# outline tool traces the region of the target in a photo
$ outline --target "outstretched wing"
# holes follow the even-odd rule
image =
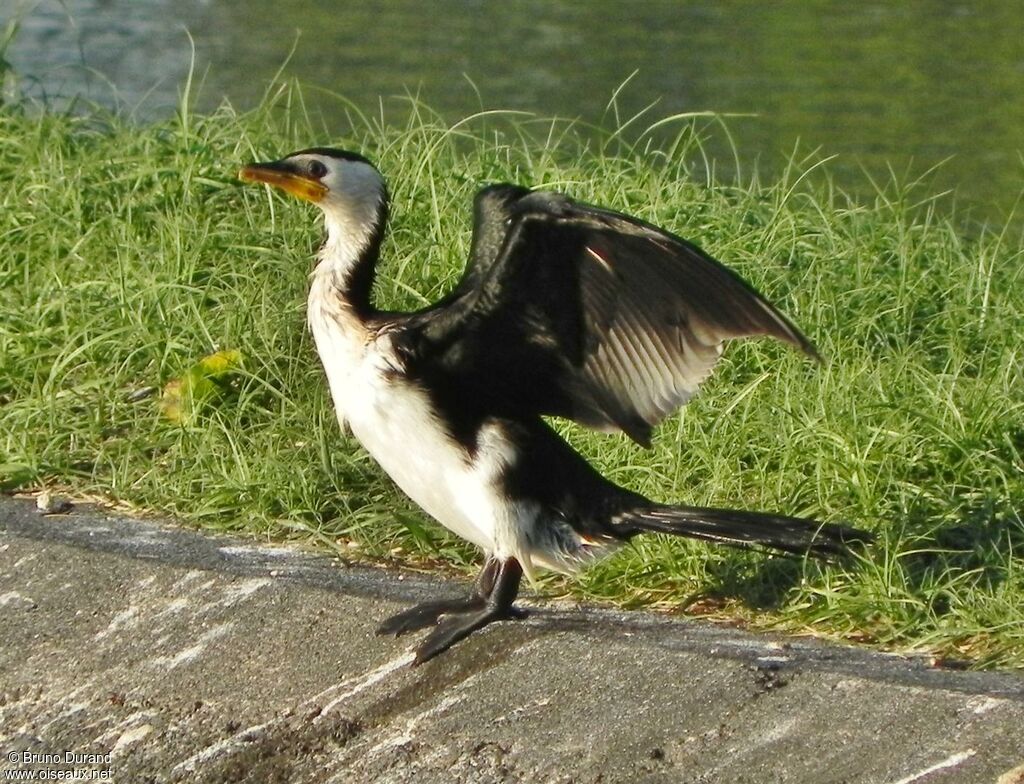
[[[471,262],[453,297],[416,324],[415,354],[472,397],[484,396],[497,411],[559,415],[598,429],[619,429],[646,446],[653,426],[686,402],[713,370],[726,339],[769,334],[817,358],[813,345],[778,311],[732,271],[683,239],[626,215],[582,204],[551,192],[530,192],[510,186],[493,186],[478,195]]]
[[[502,183],[488,186],[480,190],[474,198],[473,230],[468,261],[464,272],[453,293],[458,294],[471,292],[478,288],[502,252],[511,222],[518,214],[518,202],[531,194],[530,189],[520,186]]]

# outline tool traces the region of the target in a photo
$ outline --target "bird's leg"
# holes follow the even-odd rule
[[[440,600],[423,603],[388,618],[377,629],[377,635],[393,634],[397,636],[413,631],[435,625],[443,614],[472,612],[483,609],[494,588],[501,562],[494,558],[488,558],[477,579],[472,593],[467,598]]]
[[[527,613],[512,606],[518,592],[522,575],[522,567],[514,557],[503,560],[493,560],[497,566],[491,590],[482,607],[467,610],[439,619],[436,626],[417,648],[413,665],[421,664],[443,652],[475,631],[495,621],[522,618]]]

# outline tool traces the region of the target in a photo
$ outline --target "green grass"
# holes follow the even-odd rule
[[[470,199],[480,184],[499,179],[549,187],[643,217],[692,239],[737,270],[793,318],[831,360],[821,368],[772,341],[735,343],[700,396],[658,430],[654,449],[646,453],[624,439],[564,428],[570,439],[611,479],[663,501],[772,510],[854,523],[877,532],[878,542],[863,560],[843,567],[763,556],[657,537],[644,538],[574,581],[551,577],[540,590],[621,604],[698,612],[750,623],[971,660],[979,666],[1024,666],[1024,403],[1021,338],[1024,333],[1024,260],[1019,236],[982,231],[966,236],[922,187],[887,183],[859,202],[835,188],[819,158],[795,159],[780,180],[718,179],[702,153],[701,134],[715,132],[713,119],[676,120],[652,134],[588,134],[586,143],[568,125],[508,115],[483,116],[452,127],[416,104],[400,124],[354,115],[349,128],[325,130],[307,119],[300,92],[289,88],[246,115],[224,110],[137,128],[93,110],[75,117],[0,108],[0,230],[0,482],[23,489],[55,486],[181,517],[210,528],[308,540],[350,556],[472,571],[476,554],[415,510],[336,424],[304,320],[305,284],[320,231],[315,209],[234,179],[239,164],[326,142],[359,149],[377,161],[393,188],[393,227],[384,249],[378,303],[391,307],[421,306],[454,284],[468,247]],[[220,348],[241,351],[245,367],[232,386],[183,426],[162,415],[158,397],[132,401],[138,388],[162,387]]]

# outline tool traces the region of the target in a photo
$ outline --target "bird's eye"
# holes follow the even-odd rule
[[[318,160],[314,159],[308,164],[308,171],[310,175],[318,179],[319,179],[326,175],[328,170],[325,164]]]

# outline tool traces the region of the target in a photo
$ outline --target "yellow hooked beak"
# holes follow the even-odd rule
[[[245,166],[239,171],[239,179],[249,182],[256,182],[263,183],[277,187],[299,198],[315,203],[320,202],[327,194],[328,188],[318,180],[296,170],[288,164],[283,162],[270,162],[266,163],[256,163]]]

